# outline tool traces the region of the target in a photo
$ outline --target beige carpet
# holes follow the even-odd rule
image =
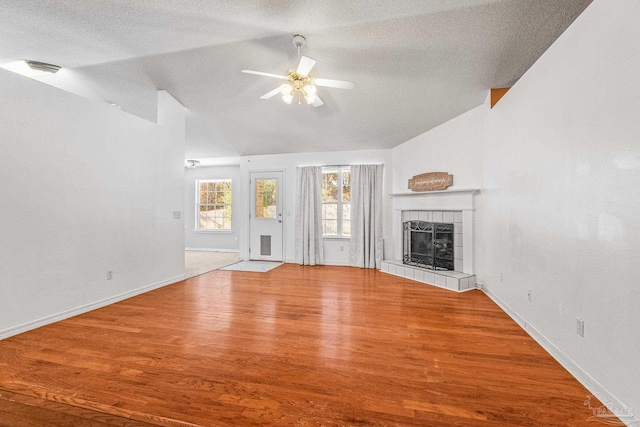
[[[192,277],[236,263],[239,261],[239,254],[236,252],[224,252],[202,251],[185,251],[185,279]]]

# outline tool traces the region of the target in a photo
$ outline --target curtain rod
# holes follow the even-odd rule
[[[349,167],[354,165],[306,165],[304,166],[296,166],[299,167],[320,167],[324,168],[329,167],[333,167],[337,168],[344,167]]]
[[[311,166],[330,167],[348,167],[352,166],[369,165],[369,164],[356,163],[356,164],[337,165],[313,165]],[[385,165],[381,163],[379,164],[373,164],[376,165]],[[297,166],[300,167],[306,167],[304,166]]]

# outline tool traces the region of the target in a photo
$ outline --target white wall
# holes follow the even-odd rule
[[[453,173],[456,187],[482,187],[476,214],[476,246],[478,279],[497,302],[600,398],[640,411],[640,369],[637,362],[640,351],[640,288],[636,277],[640,270],[640,79],[640,28],[637,24],[640,3],[635,0],[596,0],[501,100],[492,111],[484,105],[393,149],[394,191],[406,191],[406,179],[421,171],[442,170]],[[585,338],[576,335],[576,317],[585,319]],[[531,303],[526,299],[529,288],[533,294]]]
[[[453,175],[453,184],[450,189],[457,189],[480,188],[482,184],[482,146],[485,139],[484,130],[484,123],[489,108],[486,104],[475,108],[443,124],[396,147],[392,151],[393,165],[393,193],[411,192],[408,188],[408,180],[416,175],[428,172],[447,172]]]
[[[428,172],[446,172],[453,175],[453,185],[448,189],[480,189],[483,185],[483,146],[486,140],[485,125],[490,110],[489,97],[485,103],[447,122],[392,149],[393,193],[412,193],[408,188],[408,180],[416,175]],[[471,227],[467,227],[465,233],[467,241],[464,248],[464,272],[475,272],[478,263],[477,253],[483,249],[470,242],[481,241],[482,202],[481,195],[473,194],[474,212],[465,212],[465,221],[470,221]],[[395,233],[395,245],[388,244],[388,259],[402,259],[402,230],[399,211],[395,213],[391,231]],[[451,203],[453,195],[449,195],[446,199],[438,199],[441,203],[447,200]],[[436,200],[430,199],[432,203]],[[391,251],[393,245],[395,250]]]
[[[227,165],[225,166],[217,166],[201,167],[194,169],[186,169],[185,178],[185,245],[186,249],[207,250],[238,251],[239,247],[239,222],[237,218],[242,215],[240,208],[240,201],[244,196],[240,189],[240,165]],[[197,196],[196,183],[197,179],[232,179],[232,231],[196,231],[196,204]]]
[[[493,110],[488,123],[489,138],[484,152],[484,256],[480,263],[482,282],[569,358],[628,406],[640,411],[640,370],[638,363],[640,352],[640,291],[637,276],[640,271],[640,122],[640,26],[636,23],[640,12],[640,2],[633,0],[596,0],[507,94]],[[576,335],[576,317],[585,320],[585,338]],[[527,289],[533,291],[533,302],[527,302]]]
[[[0,70],[0,110],[3,123],[0,132],[0,338],[5,337],[109,302],[154,286],[158,286],[184,274],[184,230],[182,220],[173,220],[172,211],[182,211],[184,202],[184,108],[164,91],[159,93],[159,125],[4,70]],[[113,280],[106,281],[106,270],[113,270]]]
[[[307,153],[254,156],[243,157],[241,162],[242,186],[242,193],[246,196],[241,199],[240,211],[242,213],[239,219],[240,229],[240,257],[248,260],[248,237],[249,175],[251,171],[274,170],[284,170],[285,180],[284,226],[285,234],[285,261],[290,262],[295,262],[295,238],[294,234],[295,220],[295,189],[296,167],[301,166],[343,165],[358,164],[385,164],[385,194],[390,192],[391,184],[391,172],[387,169],[391,162],[391,150],[364,150],[360,151]],[[332,265],[348,265],[350,245],[348,239],[326,239],[325,244],[325,263]],[[385,226],[390,216],[387,204],[385,208]],[[386,225],[384,230],[391,230]],[[387,197],[384,202],[388,202]]]

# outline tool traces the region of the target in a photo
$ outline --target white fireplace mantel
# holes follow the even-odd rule
[[[390,196],[429,196],[437,194],[448,193],[477,193],[481,190],[476,188],[472,188],[470,189],[451,189],[434,191],[410,192],[391,193]]]
[[[390,194],[392,199],[393,219],[393,256],[395,260],[402,260],[402,211],[457,211],[462,213],[463,267],[462,272],[469,274],[474,274],[473,252],[474,196],[481,191],[477,189],[451,189],[440,191],[395,193]]]
[[[412,192],[394,193],[390,194],[393,200],[392,206],[394,210],[439,210],[462,211],[474,210],[474,195],[481,191],[478,189],[455,189],[450,190],[423,192]]]

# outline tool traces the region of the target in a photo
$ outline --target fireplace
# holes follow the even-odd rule
[[[410,265],[433,270],[454,270],[455,265],[454,260],[454,223],[436,223],[418,220],[403,222],[403,264]]]
[[[392,222],[393,237],[390,254],[385,253],[385,259],[382,263],[381,271],[390,274],[446,289],[461,292],[476,288],[476,278],[474,274],[473,252],[474,244],[474,195],[480,191],[476,189],[464,189],[452,190],[443,191],[400,193],[392,194],[393,211]],[[411,247],[411,234],[415,234],[414,243]],[[432,250],[427,249],[432,245]]]

